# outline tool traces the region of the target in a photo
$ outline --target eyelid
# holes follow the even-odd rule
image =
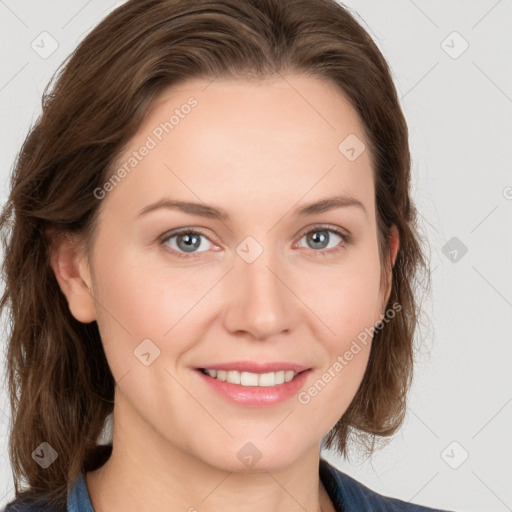
[[[329,231],[333,231],[337,233],[343,237],[344,241],[348,244],[353,242],[353,235],[347,230],[336,225],[329,224],[323,223],[314,224],[305,228],[299,232],[299,239],[305,235],[312,231],[318,230]]]
[[[204,236],[209,240],[213,242],[210,237],[203,228],[193,227],[186,227],[182,228],[177,228],[169,231],[161,235],[159,238],[160,241],[166,241],[170,238],[178,235],[182,233],[193,233],[200,234]]]

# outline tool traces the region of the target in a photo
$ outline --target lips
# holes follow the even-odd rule
[[[291,399],[305,386],[313,369],[307,369],[300,372],[290,381],[275,385],[269,386],[265,386],[257,385],[249,386],[223,381],[205,374],[198,368],[195,372],[200,382],[206,386],[206,389],[212,391],[223,399],[234,405],[239,406],[261,408],[272,407]],[[292,364],[288,363],[288,367],[302,369],[303,365]],[[228,364],[219,364],[217,366],[232,367],[233,363]],[[272,367],[276,364],[271,364],[263,365],[263,367]],[[281,368],[287,364],[282,363],[278,363]],[[257,368],[262,368],[261,363]],[[248,367],[254,369],[254,365]],[[241,367],[247,367],[245,364]]]
[[[212,369],[218,370],[233,371],[246,372],[262,374],[272,372],[277,372],[282,370],[287,371],[291,370],[298,373],[311,369],[309,367],[301,364],[289,362],[270,362],[266,363],[245,361],[234,361],[236,362],[220,363],[208,363],[208,364],[197,368],[197,370]]]

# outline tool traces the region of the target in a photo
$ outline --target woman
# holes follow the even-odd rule
[[[105,18],[79,46],[44,99],[43,113],[25,141],[16,164],[10,196],[1,219],[5,248],[4,275],[6,286],[1,308],[10,301],[13,328],[7,356],[13,423],[9,446],[17,497],[5,510],[97,511],[174,510],[261,510],[272,511],[433,510],[377,494],[320,458],[320,447],[334,448],[345,457],[352,442],[359,441],[371,454],[376,440],[395,434],[403,420],[413,361],[412,341],[417,319],[413,282],[424,261],[409,192],[410,158],[406,125],[386,62],[372,40],[345,8],[330,0],[207,0],[131,0]],[[113,442],[105,446],[97,443],[108,415],[113,414]],[[19,478],[25,478],[30,488],[21,492]]]

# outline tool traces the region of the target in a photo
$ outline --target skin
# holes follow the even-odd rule
[[[362,126],[348,100],[332,84],[312,77],[290,74],[283,78],[253,82],[238,80],[193,80],[165,90],[125,151],[121,162],[142,146],[154,129],[192,96],[199,102],[104,199],[94,248],[90,262],[68,239],[59,244],[52,265],[73,316],[81,322],[97,321],[111,370],[116,380],[113,452],[106,465],[85,475],[94,508],[103,512],[153,510],[272,512],[334,510],[317,473],[322,439],[346,411],[360,384],[367,364],[370,342],[307,404],[301,404],[295,396],[273,407],[255,408],[232,404],[206,387],[194,369],[216,362],[242,360],[299,362],[313,368],[303,389],[311,387],[348,349],[358,334],[380,322],[391,290],[380,289],[381,269],[378,252],[372,169],[368,150],[351,162],[337,148],[350,133],[365,141]],[[214,205],[227,210],[232,219],[223,221],[162,208],[136,219],[138,211],[165,197]],[[339,208],[301,218],[292,212],[298,207],[336,194],[348,194],[362,202],[367,212],[355,207]],[[200,228],[205,232],[195,258],[181,259],[171,252],[186,246],[175,236],[159,243],[160,236],[178,228]],[[147,337],[160,349],[160,355],[147,367],[134,356],[134,349]],[[250,235],[264,250],[250,265],[235,250]],[[261,459],[249,469],[236,454],[249,441],[261,451]],[[317,224],[323,225],[315,230],[331,238],[319,248],[305,236]],[[349,232],[354,239],[348,244],[325,228],[326,224]],[[398,251],[398,235],[394,229],[390,242],[393,265]]]

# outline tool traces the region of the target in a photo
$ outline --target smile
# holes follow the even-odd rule
[[[249,387],[261,386],[262,387],[268,387],[283,384],[289,382],[299,373],[292,370],[272,372],[260,374],[245,371],[241,372],[233,370],[231,371],[211,369],[200,369],[203,373],[213,378],[218,380]]]

